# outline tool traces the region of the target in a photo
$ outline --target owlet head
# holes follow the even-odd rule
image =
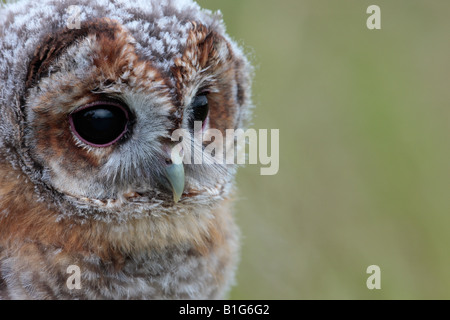
[[[209,162],[204,150],[205,142],[194,143],[194,133],[215,129],[225,135],[225,130],[242,127],[249,114],[250,100],[250,67],[241,50],[226,34],[220,15],[203,10],[191,0],[131,1],[44,0],[39,2],[24,1],[8,5],[0,11],[0,141],[1,155],[24,172],[36,186],[36,191],[59,206],[63,212],[75,212],[80,215],[119,216],[161,214],[176,209],[181,212],[200,206],[210,206],[229,195],[236,166]],[[192,134],[177,145],[172,134],[180,129]],[[203,161],[194,165],[190,149],[200,153]],[[194,129],[195,120],[200,126]]]

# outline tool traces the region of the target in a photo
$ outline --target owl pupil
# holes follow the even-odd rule
[[[90,145],[98,147],[108,146],[120,139],[127,130],[128,116],[126,110],[116,105],[112,104],[110,105],[107,104],[103,105],[97,105],[85,108],[70,115],[70,121],[73,132],[84,142]]]
[[[191,124],[191,128],[194,128],[194,121],[201,121],[203,125],[208,115],[209,111],[209,109],[208,100],[206,95],[199,95],[194,98],[194,99],[191,105],[193,111]]]

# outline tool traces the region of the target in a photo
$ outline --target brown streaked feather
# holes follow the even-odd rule
[[[55,33],[49,34],[46,37],[36,49],[28,69],[25,86],[28,89],[36,84],[43,74],[47,72],[52,63],[70,46],[74,44],[78,40],[84,38],[89,34],[95,34],[105,36],[113,39],[118,26],[113,20],[106,18],[98,19],[88,22],[84,21],[81,25],[79,29],[73,29],[65,28]]]

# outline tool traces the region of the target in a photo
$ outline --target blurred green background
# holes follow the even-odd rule
[[[243,234],[243,247],[236,285],[230,294],[233,299],[450,299],[450,63],[450,2],[446,0],[425,1],[403,0],[356,1],[352,0],[204,0],[198,1],[203,7],[222,11],[229,33],[244,46],[256,68],[254,83],[254,101],[256,105],[253,128],[280,129],[280,170],[276,176],[259,176],[259,166],[248,166],[239,172],[240,199],[236,207],[236,215]],[[373,3],[381,7],[381,30],[368,30],[366,8]],[[366,268],[373,264],[381,267],[381,290],[368,290]]]

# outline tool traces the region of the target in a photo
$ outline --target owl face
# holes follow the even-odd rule
[[[176,208],[181,210],[201,206],[209,206],[227,196],[230,191],[235,170],[234,165],[214,164],[205,161],[201,164],[178,164],[177,160],[187,160],[183,151],[194,144],[189,138],[183,138],[181,152],[173,153],[172,133],[179,128],[194,133],[194,121],[201,123],[201,130],[217,129],[222,132],[242,126],[249,105],[248,81],[248,65],[242,53],[224,33],[221,22],[209,12],[203,11],[190,1],[167,1],[157,5],[156,1],[127,8],[119,5],[111,12],[106,9],[92,8],[81,2],[81,25],[73,29],[63,25],[68,13],[63,9],[70,2],[65,2],[52,9],[60,18],[59,26],[37,31],[34,47],[29,53],[25,62],[22,91],[17,89],[10,95],[21,101],[19,130],[21,157],[29,160],[21,163],[36,183],[65,201],[83,210],[134,215],[138,214],[159,213]]]

